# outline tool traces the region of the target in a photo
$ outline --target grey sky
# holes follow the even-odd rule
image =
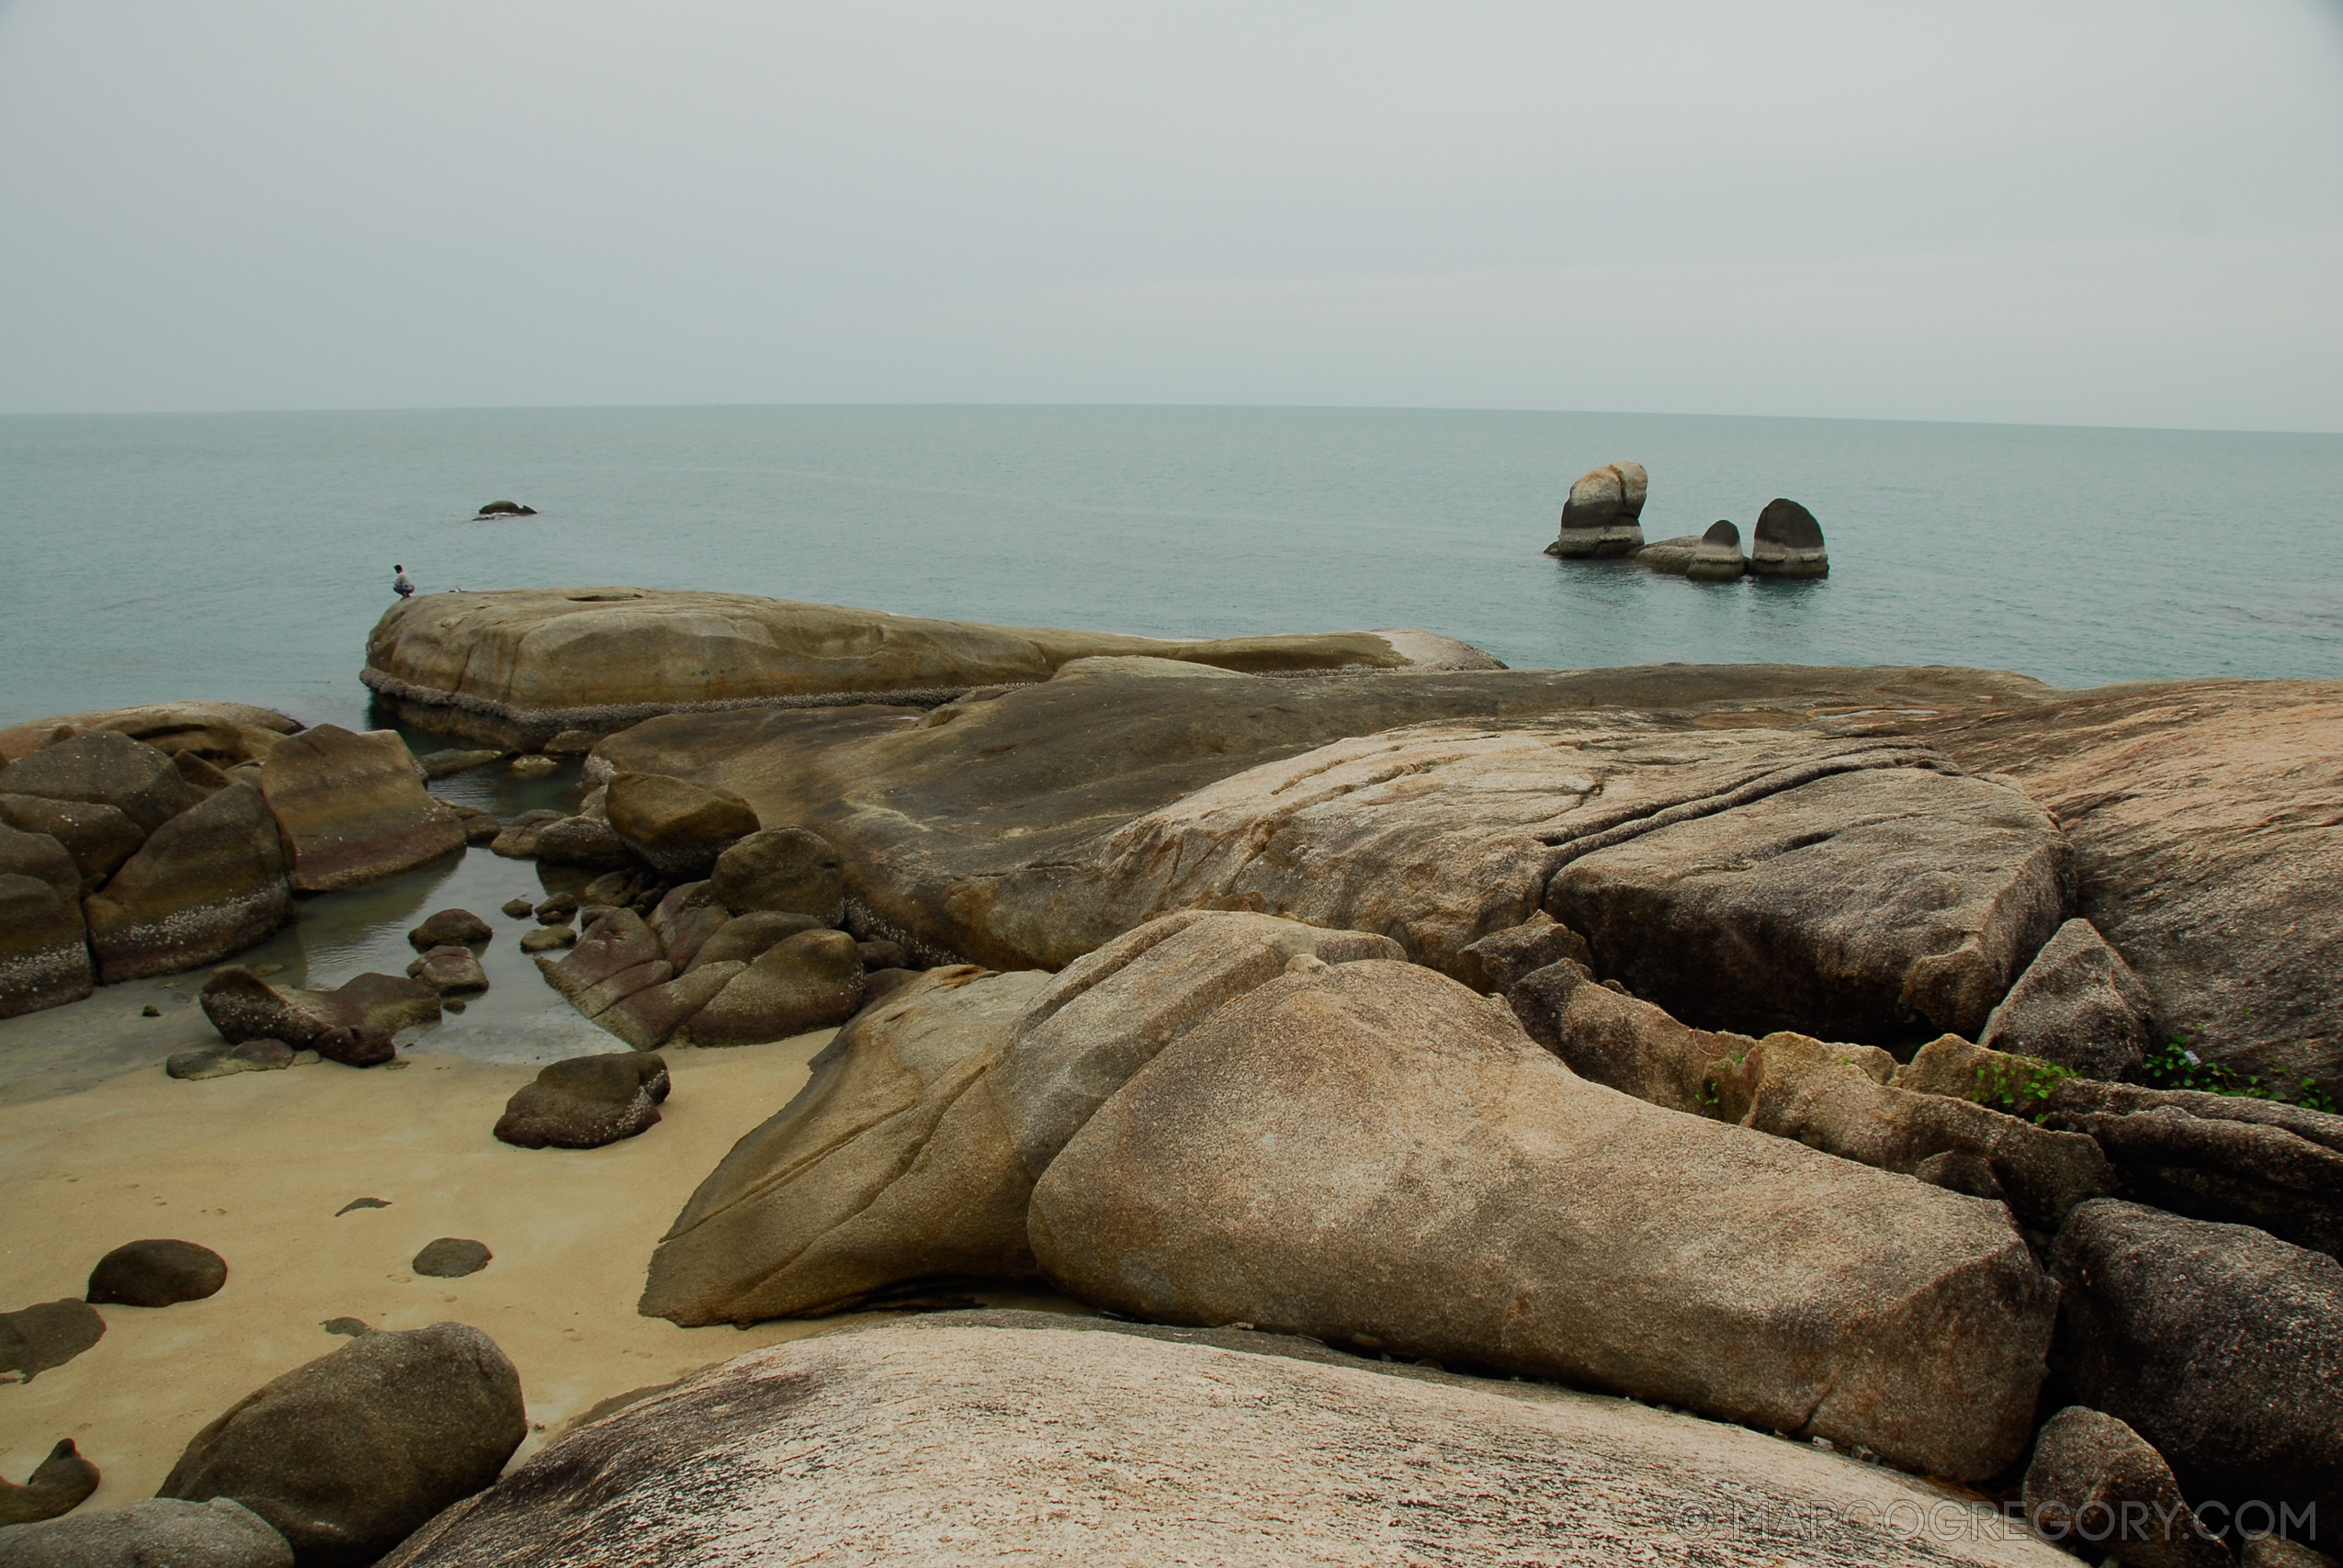
[[[1379,403],[2343,430],[2343,0],[1787,4],[972,4],[525,0],[0,0],[0,411],[904,400]]]

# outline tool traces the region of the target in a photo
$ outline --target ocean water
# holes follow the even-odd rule
[[[362,646],[401,562],[426,591],[560,583],[720,589],[978,620],[1180,636],[1417,626],[1467,639],[1521,668],[1687,661],[1964,663],[2013,669],[2066,687],[2170,675],[2343,678],[2343,436],[1548,412],[1138,407],[779,407],[0,417],[0,722],[166,698],[226,697],[277,705],[309,722],[366,723]],[[1773,495],[1805,502],[1826,528],[1834,572],[1825,582],[1699,585],[1616,563],[1561,563],[1541,555],[1572,478],[1623,457],[1650,468],[1647,538],[1696,532],[1721,516],[1749,527]],[[536,519],[471,522],[481,502],[506,496],[538,507]]]

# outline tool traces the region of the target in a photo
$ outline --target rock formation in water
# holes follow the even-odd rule
[[[1685,567],[1685,575],[1692,581],[1726,581],[1738,580],[1748,568],[1748,560],[1742,554],[1739,531],[1731,521],[1720,520],[1705,530]]]
[[[1557,537],[1545,552],[1562,558],[1602,558],[1628,555],[1644,544],[1640,517],[1648,493],[1648,475],[1641,463],[1619,462],[1592,470],[1574,482],[1563,507]]]
[[[1828,560],[1822,532],[1812,513],[1796,502],[1778,497],[1764,507],[1755,528],[1748,570],[1760,577],[1814,578],[1828,575]]]

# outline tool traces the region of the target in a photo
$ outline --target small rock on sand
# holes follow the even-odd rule
[[[85,1299],[93,1303],[119,1303],[144,1307],[157,1307],[208,1298],[223,1287],[229,1270],[223,1258],[211,1249],[182,1239],[148,1239],[125,1244],[104,1255],[89,1277]]]
[[[412,1260],[411,1267],[416,1274],[437,1278],[460,1278],[478,1272],[490,1262],[493,1255],[482,1243],[468,1238],[440,1237],[426,1245]]]

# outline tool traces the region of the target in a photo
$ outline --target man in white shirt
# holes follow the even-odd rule
[[[402,600],[409,598],[415,591],[415,585],[402,565],[394,565],[395,577],[393,585],[394,592]]]

